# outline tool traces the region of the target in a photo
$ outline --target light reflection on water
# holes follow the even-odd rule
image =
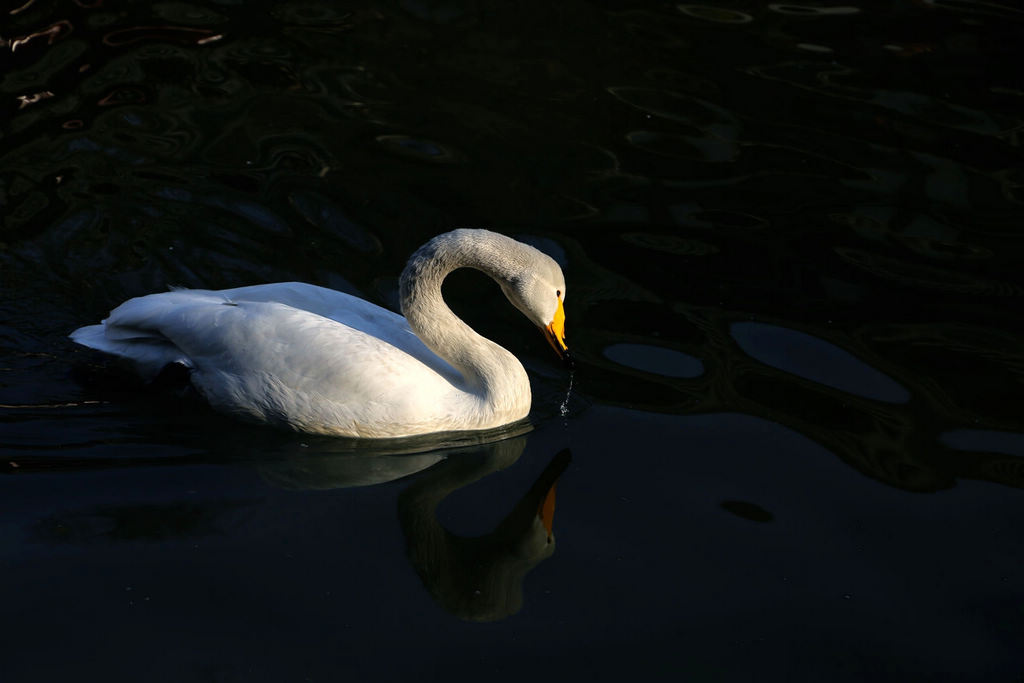
[[[905,403],[910,400],[909,392],[905,388],[847,352],[819,338],[797,331],[773,325],[746,322],[733,324],[730,329],[731,334],[743,350],[752,357],[768,365],[800,377],[806,378],[848,393],[890,403]]]
[[[512,509],[547,462],[568,443],[574,456],[559,485],[559,553],[525,575],[522,606],[502,633],[526,639],[529,628],[569,651],[581,641],[616,641],[628,662],[663,662],[680,642],[692,642],[696,674],[745,671],[738,659],[811,672],[833,681],[849,657],[819,642],[822,655],[779,654],[826,636],[853,648],[867,672],[907,674],[966,670],[955,653],[985,652],[993,671],[1009,671],[1024,623],[992,603],[1019,604],[1013,583],[1019,536],[1010,532],[1023,486],[1018,10],[994,2],[910,2],[895,9],[818,3],[470,7],[440,1],[343,9],[308,3],[28,3],[0,33],[10,66],[0,78],[0,467],[9,545],[0,565],[29,583],[40,566],[17,559],[18,550],[75,567],[119,558],[114,573],[128,578],[141,547],[173,565],[193,537],[268,561],[248,579],[263,588],[297,568],[269,559],[291,532],[315,565],[317,548],[354,539],[325,564],[377,594],[397,585],[395,598],[352,610],[377,628],[406,632],[377,613],[425,610],[420,593],[441,597],[466,582],[409,587],[417,582],[389,581],[410,565],[382,545],[400,537],[398,492],[427,486],[447,465],[389,484],[389,473],[349,481],[376,485],[332,491],[330,471],[393,455],[301,454],[325,445],[227,423],[191,401],[129,384],[63,337],[126,298],[176,285],[217,288],[277,280],[306,280],[393,304],[394,280],[408,254],[428,237],[455,226],[491,227],[537,243],[565,267],[568,340],[578,362],[566,418],[558,415],[568,379],[498,294],[470,277],[445,287],[459,315],[521,356],[535,382],[530,444],[516,466],[453,491],[432,519],[430,534],[459,546],[444,530],[480,509]],[[160,527],[195,508],[144,507],[202,483],[213,525],[187,527],[185,541],[160,555],[151,537],[81,545],[24,541],[23,531],[41,519],[86,518],[95,485],[107,492],[97,505],[126,507]],[[205,586],[202,572],[244,575],[245,559],[209,558],[180,573]],[[659,613],[657,605],[686,603],[702,630]],[[878,648],[864,633],[895,622],[887,637],[900,646]],[[430,550],[407,550],[428,585]],[[296,618],[269,590],[253,601]],[[690,580],[716,587],[716,600],[701,601]],[[815,634],[784,614],[816,614]],[[372,574],[352,566],[363,558],[385,557]],[[535,638],[525,650],[560,659]],[[416,617],[417,627],[444,631],[432,617]],[[296,603],[320,615],[312,593]],[[316,526],[327,521],[343,530],[333,537]],[[743,658],[722,644],[744,640]],[[330,583],[325,573],[295,591]],[[228,610],[244,611],[245,599],[227,600]],[[903,550],[889,538],[918,539]]]

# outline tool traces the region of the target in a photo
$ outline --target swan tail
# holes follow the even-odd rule
[[[178,363],[190,369],[195,366],[184,352],[157,330],[146,326],[153,316],[152,301],[145,301],[150,297],[142,297],[125,303],[113,311],[110,316],[100,324],[84,326],[73,331],[69,336],[75,343],[130,361],[144,380],[151,381],[169,364]]]

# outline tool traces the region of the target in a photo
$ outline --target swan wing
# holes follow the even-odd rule
[[[469,397],[459,389],[460,376],[419,341],[402,317],[351,296],[306,285],[299,288],[290,283],[221,291],[179,290],[136,298],[117,307],[101,325],[77,329],[72,336],[76,341],[135,361],[142,373],[152,376],[167,362],[179,362],[193,369],[192,381],[213,406],[264,421],[285,423],[304,431],[365,436],[396,436],[422,431],[427,423],[441,429],[456,429],[462,426],[447,419],[467,413]]]
[[[432,351],[413,333],[404,317],[387,309],[346,293],[301,282],[286,282],[236,288],[209,293],[222,296],[230,302],[251,302],[279,303],[330,319],[384,341],[416,358],[438,372],[455,380],[459,378],[457,371]]]
[[[334,290],[298,282],[286,282],[219,290],[175,289],[169,292],[150,295],[129,300],[114,310],[102,324],[81,327],[70,334],[73,340],[88,347],[133,360],[142,376],[150,380],[167,364],[178,363],[195,368],[189,356],[173,343],[163,328],[171,311],[176,311],[183,318],[207,306],[248,303],[276,303],[332,320],[376,338],[410,355],[454,383],[460,379],[460,375],[452,366],[432,352],[412,331],[403,316],[354,296]],[[200,320],[191,320],[192,325],[201,326]]]

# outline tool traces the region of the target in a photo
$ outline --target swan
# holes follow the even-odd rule
[[[536,248],[500,234],[482,229],[459,229],[436,236],[412,254],[400,277],[401,315],[345,293],[299,282],[275,283],[215,291],[180,289],[133,298],[115,308],[101,324],[77,328],[70,336],[76,343],[129,360],[144,379],[152,379],[167,365],[177,363],[188,369],[191,383],[215,410],[307,433],[364,438],[395,438],[440,432],[493,429],[525,418],[531,406],[530,380],[518,359],[506,349],[476,333],[450,310],[442,298],[441,283],[450,272],[463,266],[480,270],[495,280],[511,303],[540,328],[562,359],[569,362],[564,329],[566,288],[563,273],[554,260]]]

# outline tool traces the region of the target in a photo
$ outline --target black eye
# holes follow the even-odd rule
[[[562,293],[561,294],[561,290],[556,290],[556,296],[560,298]]]

